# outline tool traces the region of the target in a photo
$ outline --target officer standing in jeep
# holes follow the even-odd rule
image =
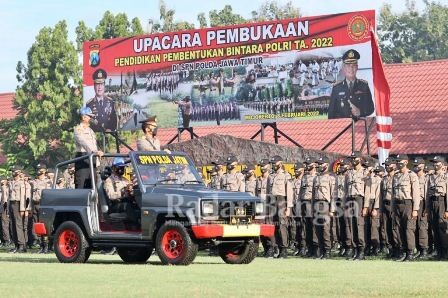
[[[221,189],[229,191],[237,192],[237,191],[241,192],[245,192],[245,182],[244,175],[241,173],[237,171],[238,159],[234,156],[232,155],[227,158],[227,173],[222,176],[221,181]]]
[[[144,134],[141,138],[137,140],[137,151],[160,151],[161,147],[159,139],[156,137],[157,133],[157,120],[156,116],[152,116],[147,119],[139,122],[142,123],[142,130]]]
[[[280,248],[280,253],[279,257],[287,258],[288,254],[287,250],[288,246],[288,230],[287,232],[288,217],[290,216],[293,205],[293,194],[290,174],[283,169],[283,159],[277,155],[269,159],[273,167],[273,173],[268,176],[268,185],[267,194],[275,199],[276,213],[274,216],[274,221],[276,226],[277,242]]]

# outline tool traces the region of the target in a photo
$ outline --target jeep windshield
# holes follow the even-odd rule
[[[169,154],[165,153],[155,154],[145,153],[147,154],[136,154],[135,159],[137,166],[138,175],[140,175],[142,183],[146,185],[173,184],[202,184],[203,182],[194,165],[189,158],[183,155]]]

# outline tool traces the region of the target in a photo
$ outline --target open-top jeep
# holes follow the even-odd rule
[[[264,224],[264,203],[258,198],[247,193],[219,191],[206,188],[192,161],[185,154],[176,152],[170,153],[160,152],[131,152],[127,154],[107,154],[102,157],[102,169],[97,173],[95,167],[91,166],[92,187],[88,189],[49,189],[42,192],[39,222],[34,225],[35,232],[39,235],[48,236],[53,243],[56,255],[60,262],[86,262],[92,250],[98,250],[116,247],[118,254],[125,263],[139,263],[146,262],[155,248],[162,264],[187,265],[194,260],[198,251],[215,247],[220,256],[227,264],[248,264],[256,257],[260,236],[273,236],[275,226]],[[111,173],[111,168],[103,165],[117,156],[125,160],[127,171],[131,175],[133,186],[130,186],[133,194],[125,209],[115,213],[111,209],[111,203],[104,189],[104,182]],[[88,159],[91,165],[97,156],[91,154],[60,163],[56,167],[55,181],[63,168],[72,163]]]

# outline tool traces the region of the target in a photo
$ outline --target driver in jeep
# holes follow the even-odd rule
[[[104,185],[104,189],[111,204],[110,209],[110,213],[115,213],[128,212],[128,204],[134,201],[133,188],[133,183],[124,177],[125,169],[125,160],[121,157],[117,157],[113,159],[112,168],[112,175],[105,180]]]

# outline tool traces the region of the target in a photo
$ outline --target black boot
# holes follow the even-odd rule
[[[355,257],[354,256],[354,260],[364,260],[365,258],[364,249],[362,248],[358,248],[357,251],[357,253]]]
[[[421,249],[419,253],[416,257],[416,259],[419,259],[424,260],[428,258],[428,253],[427,249]]]
[[[322,255],[321,259],[326,260],[324,259],[329,259],[331,258],[330,251],[330,250],[325,249]]]
[[[347,248],[344,254],[344,258],[345,256],[347,260],[351,260],[353,257],[354,252],[352,248]]]
[[[314,253],[313,258],[316,259],[320,259],[322,256],[322,252],[320,248],[318,247],[314,247]]]
[[[395,261],[402,262],[406,259],[407,255],[404,251],[400,250],[399,254]]]
[[[305,256],[305,257],[309,258],[313,257],[313,248],[311,247],[309,247]]]
[[[49,253],[48,246],[48,242],[43,242],[41,248],[41,250],[37,253],[42,254],[47,254]]]
[[[343,256],[345,255],[346,250],[342,245],[339,250],[338,256],[342,257]]]
[[[24,245],[19,245],[17,249],[14,253],[26,253],[27,251]]]
[[[406,254],[406,256],[404,260],[402,261],[413,261],[414,259],[414,257],[413,250],[408,250]]]
[[[15,245],[15,247],[9,250],[9,253],[16,253],[18,249],[18,245]]]
[[[352,258],[348,260],[355,260],[360,252],[359,249],[360,248],[354,248],[353,251]]]
[[[282,247],[279,255],[278,258],[284,258],[284,259],[288,258],[288,252],[286,247],[283,247],[283,249]]]
[[[271,247],[265,252],[264,257],[267,258],[273,258],[274,256],[274,249]]]

